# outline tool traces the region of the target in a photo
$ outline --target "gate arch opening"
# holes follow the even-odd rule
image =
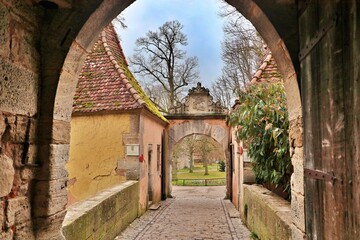
[[[66,181],[66,174],[59,176],[54,171],[54,166],[58,164],[60,168],[66,169],[62,164],[62,159],[67,156],[69,150],[70,128],[69,130],[72,108],[72,103],[79,73],[87,55],[90,51],[97,35],[119,14],[135,0],[120,1],[112,0],[100,2],[93,0],[82,3],[82,8],[72,8],[65,11],[61,10],[43,27],[48,31],[47,36],[43,36],[43,65],[42,69],[43,81],[40,109],[40,121],[45,127],[39,131],[39,146],[43,150],[39,157],[43,164],[42,173],[47,180],[37,182],[35,188],[50,191],[55,181]],[[287,25],[281,23],[277,18],[272,15],[271,22],[266,14],[266,5],[260,6],[252,0],[237,1],[233,0],[226,0],[229,4],[233,6],[252,23],[266,42],[278,64],[280,71],[283,75],[291,124],[290,136],[293,150],[295,165],[297,166],[296,179],[302,179],[303,164],[302,149],[302,120],[300,95],[296,72],[299,67],[296,54],[297,50],[290,40],[297,39],[296,34],[291,31],[292,27],[297,29],[296,12],[288,17],[293,21]],[[46,203],[48,207],[47,216],[34,216],[45,222],[54,214],[64,212],[64,209],[53,206],[49,198]],[[303,185],[301,182],[293,182],[300,198],[304,196]],[[300,215],[299,222],[303,217],[303,206],[300,206],[296,215]],[[288,31],[292,34],[279,36],[279,32],[283,33]],[[65,214],[58,214],[57,219],[61,220]],[[304,230],[300,222],[297,228]],[[37,204],[43,204],[35,201],[35,212]],[[279,7],[279,11],[285,10]],[[48,231],[46,228],[40,231]],[[290,6],[282,6],[285,8]]]
[[[174,171],[179,170],[185,168],[190,168],[190,164],[192,164],[189,160],[193,156],[193,164],[201,164],[205,165],[205,160],[207,164],[219,163],[217,161],[226,161],[227,149],[224,149],[220,142],[208,135],[202,134],[190,134],[185,136],[177,142],[176,142],[170,155],[172,159]],[[202,147],[207,150],[207,154],[204,158],[201,146]],[[188,149],[192,147],[192,142],[194,142],[194,149]],[[190,154],[191,150],[195,150],[195,151]],[[203,145],[209,145],[207,146],[202,146]],[[192,154],[192,156],[189,155]]]

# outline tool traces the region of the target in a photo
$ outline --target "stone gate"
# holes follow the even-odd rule
[[[292,239],[303,239],[304,235],[309,239],[357,239],[360,229],[360,193],[360,165],[359,136],[360,122],[359,83],[360,49],[359,45],[360,19],[360,8],[356,0],[320,1],[298,0],[225,0],[247,18],[256,28],[272,52],[284,80],[289,112],[292,161],[295,168],[292,180]],[[70,119],[72,110],[72,100],[80,70],[98,35],[108,23],[136,0],[77,0],[0,0],[0,129],[1,141],[0,164],[0,222],[4,223],[0,236],[33,239],[58,239],[62,222],[66,213],[66,194],[67,174],[65,167],[69,150]],[[323,176],[325,180],[314,177]]]
[[[190,89],[183,103],[178,103],[171,109],[169,114],[165,116],[169,121],[168,131],[169,137],[169,151],[170,155],[168,159],[172,160],[172,153],[176,145],[184,138],[193,134],[200,135],[204,135],[210,137],[222,146],[222,148],[226,157],[227,167],[229,166],[229,152],[228,148],[230,141],[230,130],[226,123],[226,118],[228,110],[219,103],[215,103],[208,89],[202,86],[201,83],[197,83],[197,86]],[[230,195],[230,185],[228,182],[227,195]]]

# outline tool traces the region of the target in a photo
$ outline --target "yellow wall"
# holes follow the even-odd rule
[[[105,115],[73,116],[71,123],[70,156],[67,165],[67,169],[69,173],[70,186],[68,188],[69,205],[77,201],[82,200],[94,195],[100,191],[125,181],[125,177],[121,177],[116,174],[115,170],[117,166],[117,161],[123,159],[125,154],[125,148],[122,139],[122,134],[129,132],[130,126],[130,115],[107,114]],[[74,178],[77,178],[74,184],[71,183]]]

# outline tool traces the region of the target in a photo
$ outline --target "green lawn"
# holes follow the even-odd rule
[[[204,175],[205,172],[203,171],[197,171],[192,173],[186,172],[178,172],[177,175],[178,179],[203,179],[220,178],[224,178],[226,177],[226,173],[224,172],[213,171],[209,171],[209,175]]]
[[[199,172],[199,171],[204,173],[205,171],[205,169],[202,164],[195,164],[195,167],[193,169],[194,172]],[[212,171],[217,171],[218,167],[218,164],[211,164],[213,165],[209,165],[208,168],[209,172]],[[178,173],[187,173],[189,172],[189,168],[185,168],[178,170]]]
[[[177,171],[177,177],[178,181],[174,180],[172,185],[176,185],[199,186],[211,186],[225,185],[226,181],[226,173],[224,172],[220,172],[216,169],[218,169],[218,165],[217,164],[209,165],[209,175],[204,175],[205,173],[205,169],[201,164],[197,164],[194,168],[193,173],[189,173],[189,169],[187,168],[182,169]]]

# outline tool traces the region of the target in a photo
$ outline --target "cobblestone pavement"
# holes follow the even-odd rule
[[[225,187],[180,187],[174,186],[172,194],[175,198],[170,198],[165,201],[161,202],[161,207],[157,210],[149,210],[141,217],[135,220],[122,234],[115,238],[115,240],[125,239],[126,240],[150,240],[154,239],[159,240],[205,240],[250,239],[250,232],[241,222],[239,215],[234,206],[227,200],[223,200],[225,193]]]

